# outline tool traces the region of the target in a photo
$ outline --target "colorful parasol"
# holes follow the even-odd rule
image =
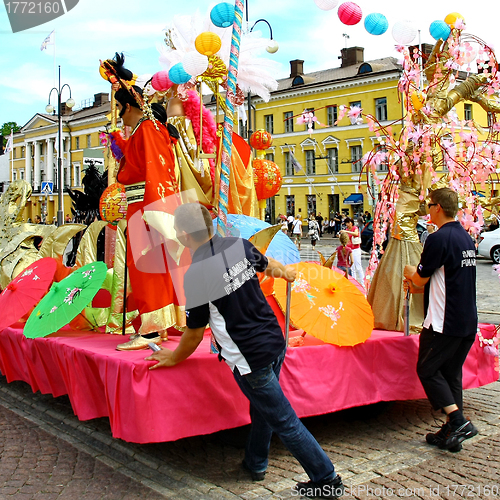
[[[0,295],[0,309],[2,313],[0,321],[0,331],[7,327],[12,325],[30,311],[40,300],[44,296],[53,280],[57,267],[57,263],[55,259],[47,257],[33,263],[22,272],[12,281],[7,286]]]
[[[109,223],[109,227],[116,230],[116,227],[121,219],[125,218],[127,211],[127,200],[124,185],[117,183],[113,183],[105,189],[100,199],[99,208],[102,219]]]
[[[107,271],[107,266],[102,262],[94,262],[75,271],[59,283],[54,283],[48,293],[34,309],[27,322],[24,329],[25,336],[29,338],[43,337],[55,332],[67,324],[79,314],[92,300],[103,284]]]
[[[272,226],[266,222],[256,218],[241,214],[228,214],[226,225],[226,236],[230,236],[241,237],[250,240],[250,238],[260,231]],[[280,230],[276,234],[272,239],[265,254],[277,260],[285,265],[300,262],[300,254],[291,239]]]
[[[308,263],[297,263],[298,277],[292,285],[290,316],[292,324],[326,343],[342,346],[352,346],[366,341],[370,336],[374,326],[374,320],[372,310],[363,293],[341,274],[319,265]],[[286,280],[275,280],[275,296],[282,310],[286,307]]]

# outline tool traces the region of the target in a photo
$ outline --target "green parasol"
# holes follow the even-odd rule
[[[24,328],[24,335],[28,338],[44,337],[57,331],[76,317],[90,303],[101,287],[106,276],[107,270],[106,264],[102,262],[94,262],[75,271],[59,283],[53,283],[50,290],[34,309]]]

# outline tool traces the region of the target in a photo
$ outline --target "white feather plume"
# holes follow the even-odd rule
[[[240,52],[237,82],[243,92],[250,92],[260,96],[267,102],[270,98],[270,92],[278,88],[278,84],[273,75],[278,73],[280,64],[262,56],[271,40],[262,37],[261,32],[256,31],[249,33],[242,33],[240,44]],[[174,16],[172,23],[166,28],[170,33],[171,40],[176,49],[172,49],[163,44],[158,44],[157,47],[160,54],[159,61],[162,67],[168,71],[174,65],[180,62],[186,53],[195,50],[195,40],[198,35],[206,30],[217,34],[221,39],[222,45],[218,55],[228,67],[231,46],[232,28],[219,28],[212,24],[209,15],[203,16],[198,11],[192,16]]]

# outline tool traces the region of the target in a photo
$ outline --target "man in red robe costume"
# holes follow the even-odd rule
[[[179,304],[185,299],[176,295],[169,268],[172,262],[161,235],[145,222],[144,212],[150,210],[162,211],[172,213],[178,201],[179,188],[175,174],[175,161],[169,132],[164,122],[154,118],[151,109],[145,114],[141,108],[141,88],[135,87],[130,90],[122,87],[116,93],[117,106],[124,125],[132,128],[131,138],[119,144],[123,154],[117,177],[117,181],[125,185],[128,204],[127,217],[127,263],[133,296],[141,318],[141,326],[137,335],[132,335],[130,341],[117,346],[117,350],[134,350],[147,348],[149,342],[161,344],[163,333],[168,327],[185,325],[184,307]]]

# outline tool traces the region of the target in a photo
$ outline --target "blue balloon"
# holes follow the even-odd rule
[[[215,5],[211,11],[210,16],[212,23],[216,26],[221,28],[225,28],[229,27],[233,25],[235,15],[234,12],[234,6],[229,3],[223,2]]]
[[[387,30],[389,24],[387,18],[383,14],[377,13],[372,13],[365,17],[364,24],[365,28],[370,34],[375,35],[380,35],[384,34]]]
[[[429,29],[431,36],[436,40],[442,39],[447,40],[451,32],[450,26],[446,22],[439,20],[435,20],[437,21],[432,22]]]
[[[168,74],[171,81],[175,84],[183,84],[188,82],[193,76],[189,74],[183,68],[182,63],[177,63],[169,70]]]

